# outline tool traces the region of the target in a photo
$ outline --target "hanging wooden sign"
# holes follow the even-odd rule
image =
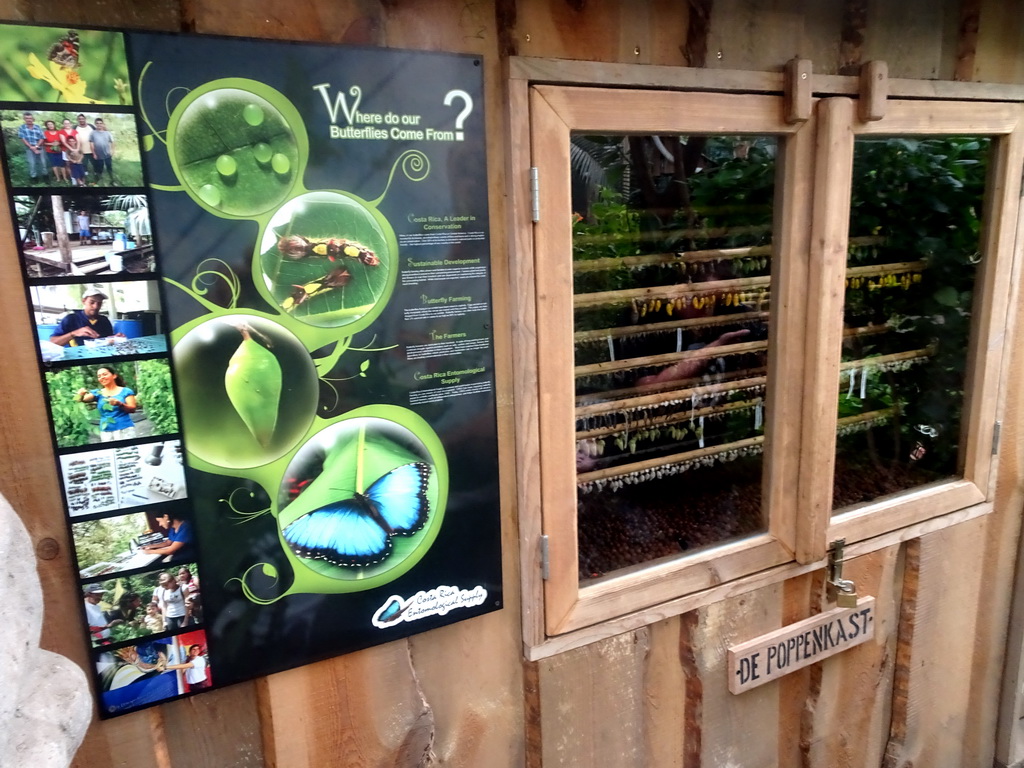
[[[875,598],[869,596],[859,599],[855,608],[836,608],[737,645],[728,650],[729,690],[737,695],[863,643],[874,637],[875,609]]]

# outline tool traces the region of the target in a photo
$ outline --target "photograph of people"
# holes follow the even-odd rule
[[[143,595],[143,600],[149,599],[159,582],[159,574],[163,572],[173,573],[184,563],[195,572],[196,562],[176,555],[190,550],[183,546],[171,554],[156,552],[145,549],[147,543],[169,544],[166,531],[158,521],[163,511],[158,509],[125,514],[73,523],[72,529],[80,579],[97,582],[111,594],[120,597],[116,585],[104,581],[118,578],[127,579],[123,589]],[[151,575],[136,583],[134,577],[121,577],[126,571],[145,571]],[[113,610],[115,604],[105,605],[105,610]],[[184,530],[190,538],[190,528],[186,524]]]
[[[43,150],[43,146],[45,138],[43,129],[36,125],[34,115],[26,110],[23,114],[23,123],[18,129],[18,137],[24,146],[24,156],[27,169],[29,182],[33,184],[40,179],[45,181],[47,174],[46,157]]]
[[[90,143],[93,167],[95,177],[92,185],[100,185],[104,170],[106,170],[109,179],[108,186],[115,185],[113,166],[113,159],[115,148],[115,139],[112,133],[107,130],[105,121],[101,118],[96,118],[95,127],[91,134]]]
[[[193,543],[193,533],[191,523],[177,512],[166,512],[156,518],[156,522],[164,532],[168,540],[166,543],[147,545],[142,548],[146,553],[164,555],[164,562],[175,562],[190,561],[195,558]]]
[[[189,691],[201,690],[210,687],[211,683],[207,677],[207,661],[203,655],[201,646],[193,643],[188,650],[187,662],[179,664],[166,664],[165,670],[184,670],[184,677]]]
[[[21,251],[26,277],[42,278],[76,276],[95,282],[106,279],[108,275],[151,273],[155,271],[155,255],[147,195],[109,194],[95,190],[80,190],[76,195],[30,194],[12,196],[21,242]],[[72,148],[69,152],[69,164],[77,156]],[[80,171],[72,167],[73,176],[80,175]],[[84,155],[80,164],[86,168]]]
[[[3,126],[3,139],[7,150],[8,169],[13,187],[45,186],[56,187],[80,186],[72,176],[72,164],[77,158],[68,158],[71,137],[82,155],[83,180],[88,187],[142,187],[141,153],[134,115],[120,112],[76,112],[56,106],[32,110],[0,109],[0,122]],[[37,130],[41,127],[43,136],[40,153],[31,149],[38,144]],[[39,167],[41,161],[46,161],[46,168]]]
[[[96,657],[96,669],[102,705],[107,712],[122,712],[212,686],[211,671],[206,654],[207,640],[204,630],[196,630],[99,653]]]
[[[151,570],[146,572],[104,577],[83,587],[87,618],[94,646],[123,643],[132,640],[138,640],[179,627],[167,627],[158,599],[162,576],[175,571]],[[198,592],[190,592],[189,586],[178,577],[177,582],[185,597],[185,622],[174,621],[179,626],[193,627],[202,622],[194,617],[200,613]],[[172,598],[165,601],[165,606],[174,616],[177,601]],[[187,566],[190,574],[197,569],[193,562]],[[166,578],[163,583],[168,586]]]
[[[135,392],[126,386],[123,379],[112,367],[100,367],[97,372],[98,388],[90,390],[79,388],[75,401],[87,403],[95,402],[99,413],[100,439],[102,443],[137,438],[137,432],[131,417],[138,407]]]
[[[186,625],[187,613],[186,604],[187,592],[185,586],[178,584],[170,572],[162,572],[158,578],[158,585],[152,596],[152,601],[158,608],[163,617],[165,629],[169,631],[181,628]]]
[[[103,303],[108,297],[97,284],[85,285],[82,291],[82,309],[73,311],[62,319],[57,329],[50,337],[50,342],[62,346],[79,346],[82,339],[91,339],[115,336],[113,326],[109,319],[101,313]]]
[[[94,644],[104,644],[110,642],[111,633],[110,627],[117,623],[117,619],[111,619],[106,616],[103,610],[99,605],[106,591],[103,587],[97,584],[87,585],[83,590],[85,612],[90,635]]]
[[[56,127],[55,120],[46,120],[44,124],[44,144],[48,165],[52,171],[55,185],[60,185],[66,182],[68,178],[66,171],[63,146],[61,133]]]
[[[87,366],[52,367],[44,372],[50,401],[51,424],[58,447],[63,448],[177,433],[179,429],[169,362],[165,357]],[[120,432],[132,426],[135,432]]]
[[[95,127],[88,122],[85,114],[79,113],[76,118],[75,130],[78,143],[84,157],[83,163],[87,177],[91,172],[92,157],[91,134]]]

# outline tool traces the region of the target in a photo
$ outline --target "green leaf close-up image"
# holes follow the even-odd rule
[[[185,99],[172,116],[168,131],[168,147],[176,172],[190,194],[214,212],[232,217],[257,216],[281,204],[294,185],[301,170],[296,128],[276,106],[255,93],[237,88],[214,88]]]

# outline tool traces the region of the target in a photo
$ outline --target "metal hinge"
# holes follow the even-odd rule
[[[536,167],[530,167],[531,214],[532,222],[536,223],[539,222],[540,216],[539,183],[539,169]]]
[[[992,443],[992,455],[995,456],[998,452],[1001,434],[1001,421],[997,421],[994,423]]]
[[[544,580],[548,580],[550,576],[549,543],[549,537],[546,535],[540,535],[540,551],[542,578]]]

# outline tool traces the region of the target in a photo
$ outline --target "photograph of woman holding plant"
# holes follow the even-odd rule
[[[120,364],[117,368],[107,365],[71,367],[47,372],[46,377],[57,446],[62,448],[124,440],[178,432],[178,422],[173,394],[169,365],[167,359],[152,359]]]

